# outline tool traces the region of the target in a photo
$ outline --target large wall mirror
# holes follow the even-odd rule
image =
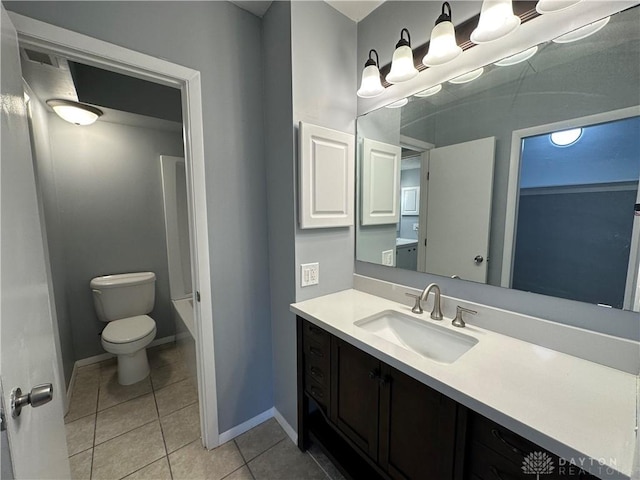
[[[396,108],[384,107],[357,118],[358,150],[356,260],[543,294],[616,308],[640,311],[640,197],[638,191],[640,167],[640,5],[611,16],[597,32],[582,39],[583,34],[542,44],[520,56],[493,64],[410,97],[406,105]]]

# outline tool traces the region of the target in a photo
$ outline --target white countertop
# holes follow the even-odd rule
[[[636,400],[638,385],[637,376],[474,326],[472,317],[463,332],[478,339],[479,343],[450,365],[437,363],[387,341],[354,325],[356,321],[385,310],[395,310],[456,331],[461,331],[450,325],[452,319],[437,322],[430,319],[427,311],[421,315],[412,314],[410,307],[356,290],[347,290],[291,305],[291,311],[468,407],[525,437],[565,459],[573,459],[582,468],[604,478],[633,478],[634,456],[640,445],[636,435]],[[578,463],[585,457],[595,460],[592,466]]]
[[[418,241],[417,239],[413,239],[403,238],[398,237],[397,239],[396,237],[396,246],[402,246],[417,245]]]

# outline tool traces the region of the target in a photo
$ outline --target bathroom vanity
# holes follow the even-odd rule
[[[472,316],[463,330],[451,326],[451,312],[459,301],[444,297],[445,319],[439,322],[430,319],[426,307],[423,315],[412,314],[409,304],[403,304],[353,289],[291,305],[297,316],[298,368],[298,445],[303,451],[311,438],[352,478],[447,479],[516,479],[547,478],[631,478],[637,442],[635,433],[637,376],[478,327]],[[363,329],[364,324],[384,312],[449,333],[475,339],[458,358],[441,358],[389,339],[388,331]],[[478,318],[491,314],[490,310],[479,309]]]

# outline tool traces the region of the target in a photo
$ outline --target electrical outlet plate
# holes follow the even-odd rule
[[[319,263],[315,263],[301,264],[301,287],[316,285],[319,283]]]
[[[394,254],[394,250],[387,250],[382,252],[382,264],[386,266],[394,266],[394,260],[393,256]]]
[[[413,223],[413,231],[419,231],[419,223]]]

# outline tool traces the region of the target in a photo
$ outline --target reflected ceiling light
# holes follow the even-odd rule
[[[470,82],[476,79],[482,75],[485,69],[481,67],[481,68],[472,71],[449,80],[449,83],[456,84],[461,84]]]
[[[68,100],[53,99],[45,101],[49,106],[53,108],[54,112],[61,118],[66,121],[78,125],[89,125],[95,122],[99,117],[103,115],[103,112],[97,108],[77,102]]]
[[[511,0],[484,0],[483,2],[478,25],[475,30],[471,33],[470,40],[474,43],[479,44],[491,42],[503,37],[515,31],[519,26],[521,22],[520,18],[513,13],[513,6]]]
[[[541,14],[546,14],[560,11],[570,7],[582,1],[583,0],[539,0],[536,6],[536,11]]]
[[[358,96],[364,98],[372,98],[382,94],[385,90],[381,83],[379,68],[379,58],[376,50],[372,49],[369,53],[369,57],[363,70],[362,76],[361,85],[357,93]],[[374,61],[371,55],[375,54],[376,59]]]
[[[404,106],[407,105],[408,101],[408,99],[406,98],[404,98],[385,106],[387,107],[385,108],[399,108]]]
[[[442,86],[443,85],[439,84],[432,87],[419,92],[414,95],[414,96],[422,98],[431,96],[436,94],[442,90]]]
[[[538,50],[538,46],[534,46],[534,47],[505,58],[495,63],[496,66],[510,66],[518,64],[527,60],[534,56]]]
[[[562,131],[554,132],[550,134],[550,139],[553,144],[557,146],[564,147],[569,146],[577,142],[580,138],[583,132],[582,128],[571,129]]]
[[[594,34],[606,26],[610,19],[610,17],[606,17],[598,21],[588,24],[573,31],[563,35],[553,40],[554,43],[569,43],[584,39],[589,36]]]
[[[392,84],[403,82],[413,78],[420,72],[414,67],[413,54],[411,49],[410,36],[408,29],[404,28],[401,31],[400,39],[396,46],[392,59],[391,69],[389,73],[386,77],[386,81]],[[407,39],[403,38],[406,31]]]
[[[434,28],[432,30],[427,54],[423,57],[422,62],[425,66],[432,67],[442,65],[451,61],[457,57],[462,53],[462,48],[457,45],[454,26],[451,20],[451,8],[448,2],[444,2],[442,6],[442,12],[436,21]]]

